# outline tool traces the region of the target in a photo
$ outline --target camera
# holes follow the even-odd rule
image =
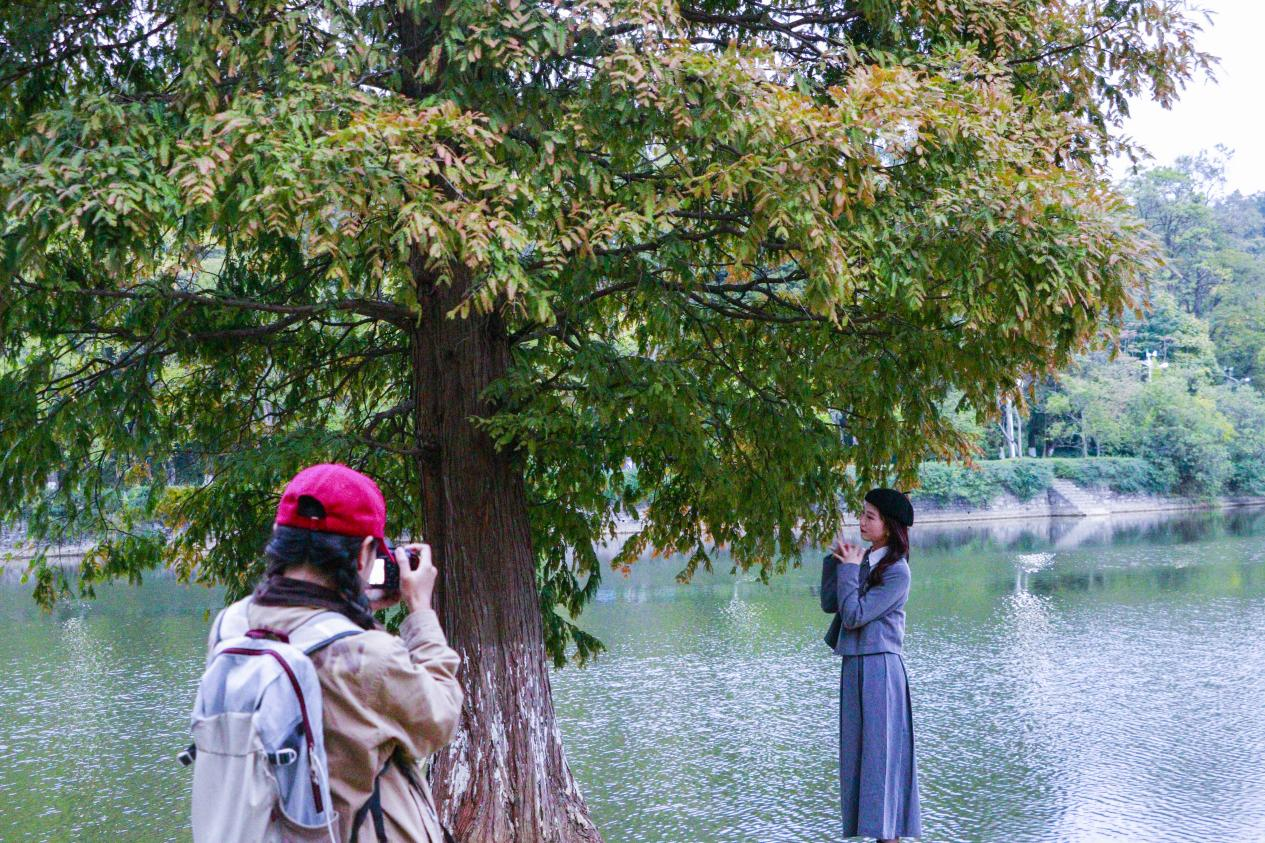
[[[380,550],[374,561],[368,581],[369,586],[382,589],[386,594],[394,594],[400,591],[400,567],[393,554],[383,554]],[[407,552],[410,570],[416,570],[420,562],[420,552],[411,550]]]

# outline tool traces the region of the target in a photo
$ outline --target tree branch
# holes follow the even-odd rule
[[[123,41],[104,44],[79,43],[48,55],[42,59],[29,64],[19,66],[16,70],[0,79],[0,86],[8,86],[22,78],[40,70],[53,66],[73,57],[90,52],[103,52],[123,50],[136,45],[159,33],[175,22],[175,17],[170,17],[148,30],[142,30],[132,37]]]
[[[415,313],[391,302],[373,299],[358,298],[304,305],[275,304],[248,299],[204,295],[191,292],[151,287],[152,293],[139,292],[135,290],[118,290],[94,288],[66,288],[35,287],[44,292],[55,295],[81,295],[94,298],[144,301],[151,298],[159,298],[202,306],[217,307],[290,315],[301,318],[331,311],[354,313],[405,328],[413,324]]]

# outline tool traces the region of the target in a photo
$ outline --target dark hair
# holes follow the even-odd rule
[[[337,590],[351,602],[356,603],[364,592],[357,569],[357,563],[363,538],[310,530],[289,526],[278,525],[274,527],[272,535],[264,551],[269,561],[264,577],[283,576],[288,568],[306,564],[331,578]]]
[[[881,584],[884,571],[902,558],[908,560],[909,546],[908,527],[888,515],[879,513],[887,532],[886,553],[884,557],[871,571],[867,580],[868,587],[873,587]]]

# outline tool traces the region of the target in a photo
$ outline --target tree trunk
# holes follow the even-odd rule
[[[1018,454],[1018,448],[1014,423],[1013,405],[1011,399],[1007,397],[1003,399],[1002,408],[1003,421],[1001,425],[1001,429],[1005,443],[1005,453],[1010,458],[1015,458]]]
[[[436,285],[416,260],[412,264],[424,317],[413,334],[413,385],[419,437],[417,461],[424,498],[426,539],[431,543],[440,575],[435,605],[451,643],[462,657],[460,678],[466,694],[461,727],[456,739],[435,759],[433,789],[443,819],[460,843],[601,843],[566,761],[553,707],[522,473],[512,453],[500,452],[472,420],[491,411],[480,395],[507,370],[509,346],[498,317],[444,318],[469,289],[469,280],[459,275],[452,284]]]
[[[1027,453],[1026,443],[1024,437],[1022,419],[1017,405],[1012,404],[1015,422],[1015,432],[1017,456],[1020,458],[1026,457]]]

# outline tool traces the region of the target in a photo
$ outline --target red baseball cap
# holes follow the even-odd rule
[[[302,470],[287,484],[278,507],[275,524],[356,537],[373,536],[385,552],[391,552],[385,537],[385,499],[377,484],[369,477],[342,464],[318,464]],[[324,511],[324,517],[311,517],[299,514],[301,497],[310,497],[319,502]]]

